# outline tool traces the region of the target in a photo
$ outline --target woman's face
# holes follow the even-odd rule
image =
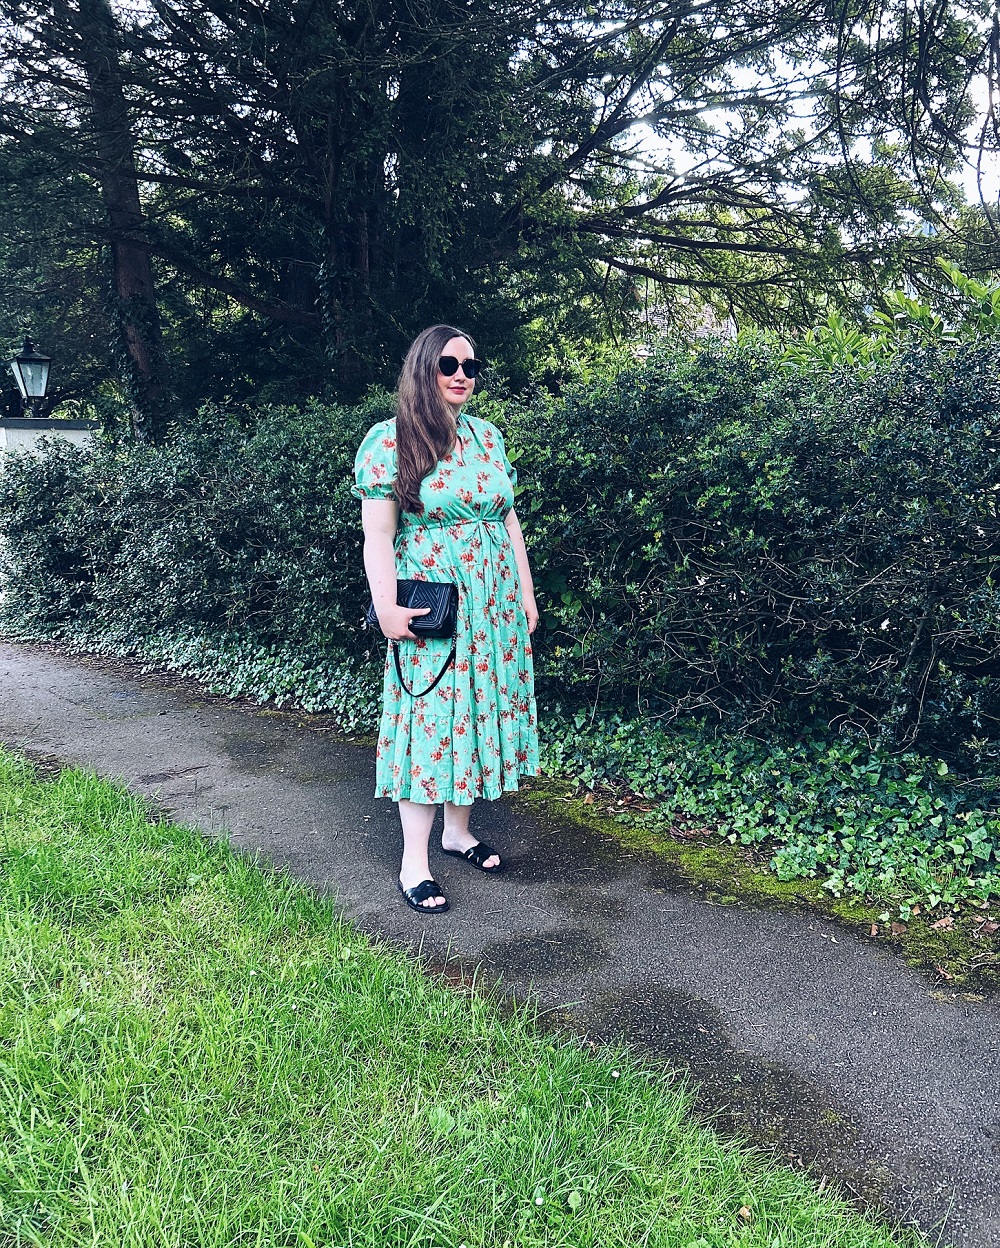
[[[446,376],[441,372],[437,371],[437,382],[439,390],[445,400],[453,409],[456,415],[474,391],[474,380],[467,378],[460,367],[452,376]],[[441,356],[452,356],[461,362],[474,358],[474,351],[468,340],[463,337],[452,337],[442,349]]]

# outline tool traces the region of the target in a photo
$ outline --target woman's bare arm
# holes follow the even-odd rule
[[[414,610],[396,605],[397,575],[394,551],[394,543],[398,522],[398,506],[394,500],[364,499],[362,503],[362,521],[364,532],[364,564],[379,624],[384,635],[391,640],[416,639],[409,627],[410,620],[415,616],[427,614],[429,608]]]
[[[522,594],[522,601],[527,619],[529,633],[533,633],[538,623],[539,615],[535,599],[533,581],[521,526],[513,508],[508,514],[504,522],[515,556]]]

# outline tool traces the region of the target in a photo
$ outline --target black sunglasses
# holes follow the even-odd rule
[[[442,375],[449,377],[453,375],[461,368],[466,378],[474,379],[484,367],[484,362],[471,358],[459,362],[455,356],[441,356],[438,362],[438,369]]]

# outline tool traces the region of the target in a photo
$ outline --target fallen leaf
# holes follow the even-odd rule
[[[947,980],[950,980],[954,978],[954,976],[943,969],[942,967],[935,965],[935,969],[941,976]]]
[[[921,912],[921,906],[914,906],[912,910],[913,915],[919,915]]]
[[[979,930],[987,934],[991,934],[997,931],[1000,927],[1000,923],[991,920],[987,920],[981,924]]]
[[[703,834],[702,830],[696,827],[689,825],[673,826],[669,832],[675,839],[688,840],[695,840],[700,838]]]
[[[950,916],[946,916],[941,919],[931,924],[932,929],[948,929],[954,926],[954,919]]]
[[[907,930],[907,926],[905,923],[897,922],[892,922],[891,927],[891,931],[893,935],[903,935]]]
[[[870,936],[877,936],[879,932],[879,928],[876,923],[872,923],[870,930]]]
[[[583,799],[583,804],[593,804],[594,800],[594,795],[592,792],[588,792]]]
[[[738,1210],[738,1216],[748,1220],[752,1217],[752,1211],[745,1205]]]

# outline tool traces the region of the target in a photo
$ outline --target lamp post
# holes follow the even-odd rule
[[[8,361],[10,365],[22,397],[26,414],[30,414],[34,403],[44,399],[47,389],[51,357],[35,352],[30,336],[26,336],[20,353]]]

